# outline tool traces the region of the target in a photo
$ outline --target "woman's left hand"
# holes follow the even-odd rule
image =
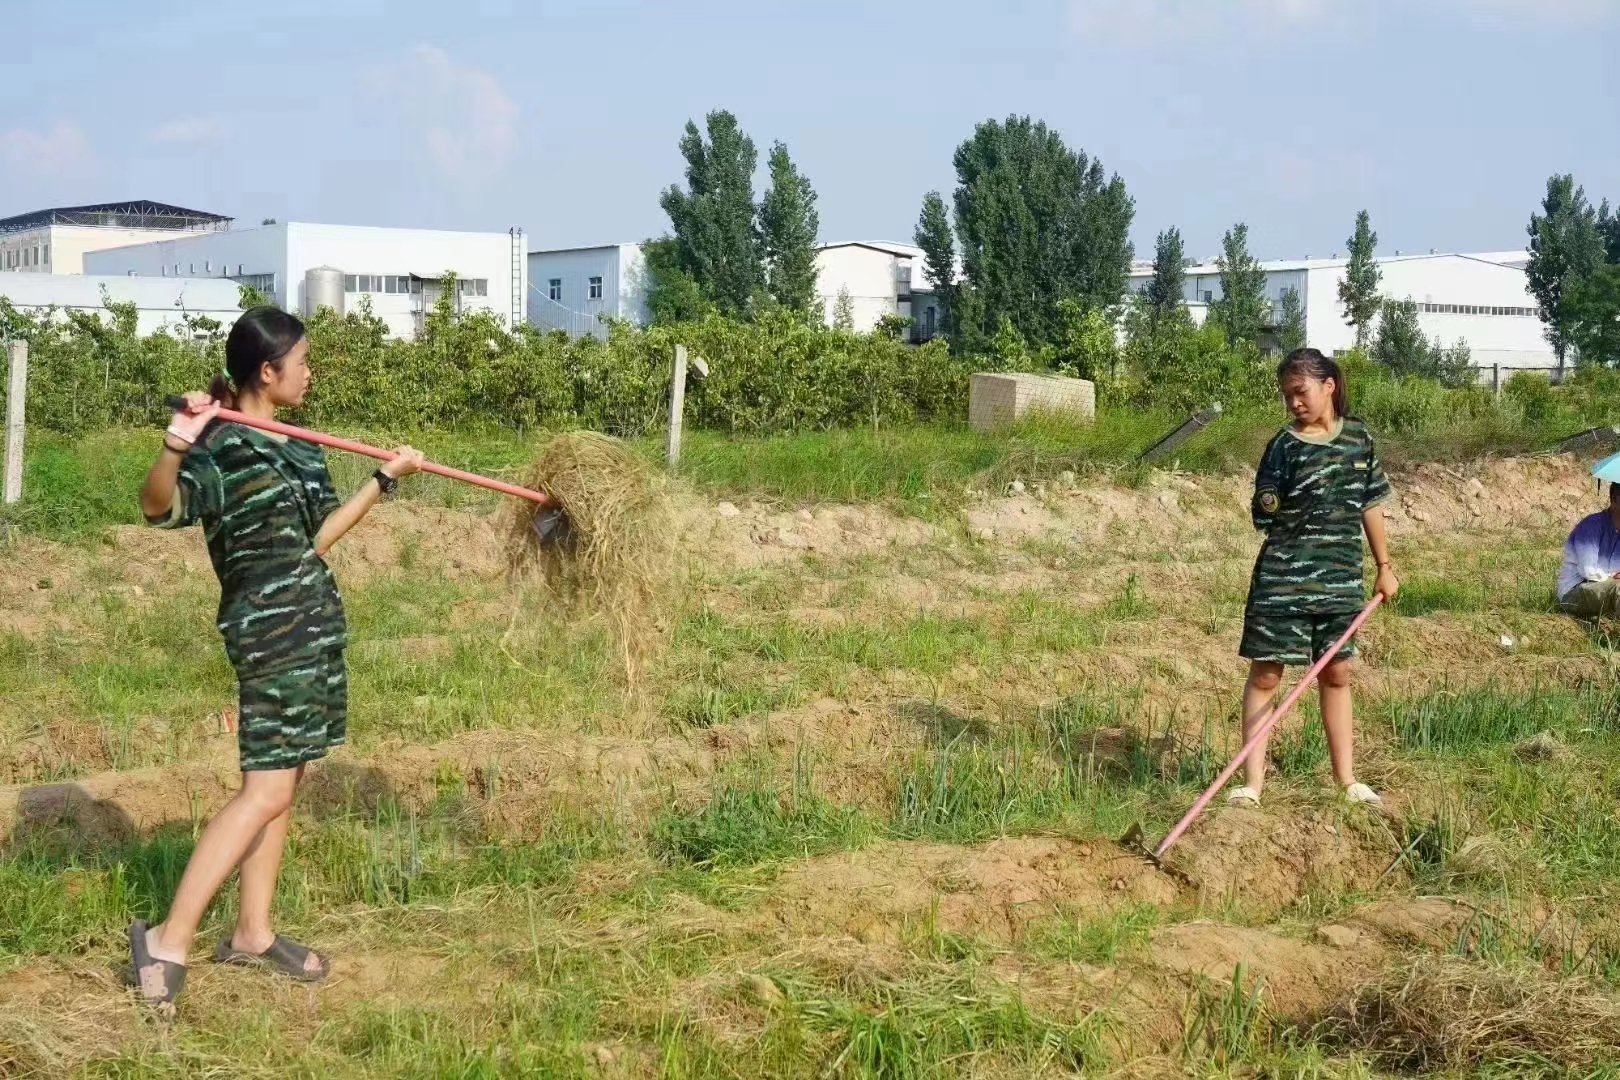
[[[1375,592],[1383,598],[1385,602],[1394,601],[1401,584],[1390,566],[1384,566],[1379,569],[1375,583]]]

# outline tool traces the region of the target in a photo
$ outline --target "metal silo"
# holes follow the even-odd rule
[[[312,315],[321,307],[331,308],[334,313],[341,316],[345,311],[345,277],[341,270],[325,265],[306,270],[304,282],[304,312],[306,316]]]

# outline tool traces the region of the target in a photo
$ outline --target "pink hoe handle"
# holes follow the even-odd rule
[[[1278,707],[1265,716],[1237,754],[1161,842],[1154,851],[1155,858],[1161,858],[1203,810],[1219,790],[1224,786],[1257,744],[1267,736],[1272,728],[1290,709],[1309,686],[1367,620],[1383,601],[1382,594],[1375,594],[1343,634],[1306,673]]]
[[[390,451],[268,419],[252,417],[231,409],[221,408],[217,414],[220,419],[301,440],[386,461],[396,456]],[[546,494],[497,480],[430,462],[424,462],[423,471],[468,483],[531,501],[542,506],[552,503],[552,498]],[[176,411],[184,411],[188,407],[184,399],[178,396],[171,396],[165,400],[168,406]]]

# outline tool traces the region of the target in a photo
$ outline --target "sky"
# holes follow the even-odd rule
[[[228,5],[179,0],[5,0],[0,19],[6,61],[0,87],[0,217],[52,205],[145,198],[233,215],[241,227],[264,219],[527,232],[531,249],[643,240],[668,228],[657,195],[684,177],[677,145],[684,123],[720,107],[736,114],[764,158],[780,139],[818,191],[822,239],[910,240],[924,193],[955,188],[951,154],[979,122],[1028,113],[1121,176],[1134,198],[1137,256],[1150,258],[1156,232],[1179,226],[1194,257],[1216,254],[1225,228],[1244,220],[1260,257],[1324,256],[1343,250],[1357,209],[1369,209],[1381,251],[1518,249],[1550,173],[1572,172],[1592,198],[1620,202],[1620,0],[936,0],[932,3],[488,0],[283,0]]]

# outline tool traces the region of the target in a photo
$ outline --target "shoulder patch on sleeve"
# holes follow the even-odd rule
[[[1277,491],[1272,488],[1266,488],[1257,493],[1258,504],[1261,510],[1266,513],[1274,513],[1279,507],[1279,497]]]

